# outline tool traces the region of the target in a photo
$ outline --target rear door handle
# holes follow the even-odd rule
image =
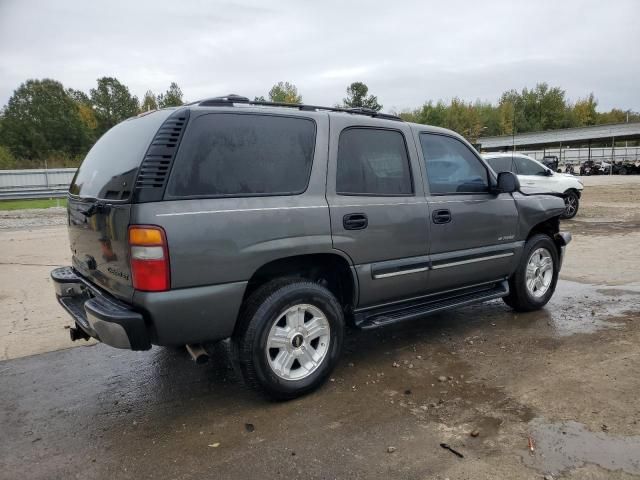
[[[432,219],[433,223],[438,224],[445,224],[451,222],[452,216],[451,217],[451,212],[447,209],[442,209],[438,210],[435,210],[432,214]]]
[[[368,224],[368,218],[366,214],[362,213],[351,213],[353,214],[348,214],[343,217],[343,226],[345,230],[359,230],[367,228]]]

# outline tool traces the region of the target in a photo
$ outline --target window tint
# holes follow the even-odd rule
[[[164,121],[174,111],[170,110],[164,110],[126,120],[113,127],[100,138],[87,154],[76,174],[70,186],[70,194],[85,197],[91,197],[103,199],[124,200],[129,198],[139,167],[152,140]]]
[[[487,192],[489,187],[487,170],[469,148],[455,138],[436,134],[421,134],[420,138],[422,150],[425,160],[430,193],[437,194],[473,193]]]
[[[203,196],[238,196],[288,194],[302,193],[306,188],[312,163],[315,140],[315,123],[307,119],[266,115],[234,114],[208,114],[196,118],[188,130],[172,172],[168,187],[168,197]]]
[[[544,167],[536,162],[526,158],[520,157],[514,157],[514,161],[517,168],[518,174],[523,175],[546,175],[546,171]]]
[[[487,162],[492,168],[496,173],[507,172],[514,172],[513,165],[513,158],[509,156],[510,157],[491,157],[485,158]]]
[[[397,131],[359,128],[350,128],[343,131],[340,136],[338,150],[336,188],[337,192],[345,194],[400,195],[413,194],[413,189],[408,156],[403,134]]]

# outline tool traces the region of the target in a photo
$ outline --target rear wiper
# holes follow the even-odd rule
[[[97,201],[91,205],[87,210],[81,212],[84,216],[88,218],[98,213],[107,213],[111,207],[111,205],[100,201]]]

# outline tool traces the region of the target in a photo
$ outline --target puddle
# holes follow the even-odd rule
[[[640,475],[640,436],[615,436],[602,432],[594,433],[590,431],[582,424],[571,421],[563,423],[548,424],[539,419],[531,422],[531,433],[535,446],[535,451],[533,455],[527,455],[523,457],[524,463],[546,474],[559,474],[566,470],[580,467],[586,464],[593,464],[610,471],[621,470],[633,475]]]
[[[617,317],[622,317],[628,312],[635,310],[640,311],[640,290],[630,289],[628,287],[620,288],[591,285],[565,280],[560,280],[555,293],[548,305],[542,311],[533,313],[532,315],[547,315],[549,325],[554,328],[556,335],[565,336],[580,333],[592,333],[605,328],[620,328],[623,324],[610,319]]]

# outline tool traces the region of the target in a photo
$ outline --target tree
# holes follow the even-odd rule
[[[9,150],[9,149],[1,145],[0,146],[0,170],[11,169],[15,168],[15,163],[16,165],[15,159]]]
[[[171,82],[169,89],[165,93],[158,96],[158,106],[161,108],[171,107],[175,106],[179,106],[183,104],[183,96],[182,92],[176,82]]]
[[[572,126],[582,126],[595,125],[597,120],[597,114],[596,110],[597,104],[593,92],[589,96],[583,99],[579,99],[573,106],[570,113]]]
[[[75,102],[60,82],[49,79],[42,80],[28,80],[15,90],[4,110],[0,135],[0,143],[9,149],[13,155],[19,158],[37,160],[43,159],[53,151],[68,155],[76,155],[85,151],[91,143]]]
[[[90,98],[87,94],[79,90],[71,88],[67,89],[68,94],[74,101],[78,110],[79,115],[85,128],[87,136],[91,143],[95,142],[97,135],[97,121]]]
[[[118,123],[126,119],[138,114],[138,99],[129,92],[129,89],[115,78],[111,77],[102,77],[97,80],[97,88],[90,90],[90,97],[94,108],[95,114],[98,124],[98,133],[102,134]]]
[[[375,111],[379,111],[383,108],[378,102],[376,96],[372,95],[367,96],[368,90],[367,85],[362,82],[355,82],[347,87],[347,97],[343,99],[343,103],[346,108],[367,108]]]
[[[302,97],[298,93],[297,87],[295,85],[288,82],[283,82],[281,81],[274,85],[269,92],[268,95],[271,102],[283,103],[287,103],[298,104],[302,102]]]
[[[264,96],[256,96],[255,98],[254,96],[254,101],[259,102],[265,102],[267,101]]]
[[[141,112],[145,112],[159,109],[158,108],[158,103],[155,94],[149,89],[145,94],[142,101],[140,108]]]

